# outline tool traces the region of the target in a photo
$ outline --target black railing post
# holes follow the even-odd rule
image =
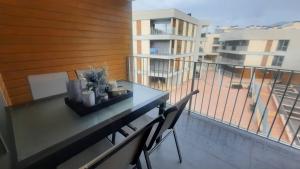
[[[191,93],[194,89],[194,83],[196,72],[196,66],[197,62],[193,62],[194,66],[193,64],[193,70],[192,74],[193,72],[192,77],[191,90],[190,89]],[[192,98],[189,102],[188,114],[190,115],[191,111],[192,102]]]

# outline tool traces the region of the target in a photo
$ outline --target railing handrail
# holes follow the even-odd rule
[[[282,72],[291,72],[293,71],[295,73],[300,73],[300,70],[291,69],[287,69],[275,67],[263,66],[247,65],[242,65],[229,63],[221,62],[212,62],[204,60],[199,60],[197,61],[186,61],[184,62],[198,63],[213,64],[229,66],[236,68],[244,68],[242,67],[249,68],[254,68],[263,70],[272,71],[276,71],[278,70]],[[135,55],[137,56],[128,56],[131,57],[148,58],[150,57],[141,56]],[[187,54],[189,54],[188,52]],[[175,57],[174,59],[176,59]]]

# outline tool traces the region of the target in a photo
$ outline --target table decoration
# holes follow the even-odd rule
[[[103,108],[124,100],[133,96],[133,93],[130,91],[121,87],[119,87],[116,81],[108,81],[107,71],[104,67],[99,69],[93,69],[81,75],[85,78],[81,78],[81,81],[85,80],[86,87],[81,87],[86,89],[81,91],[81,99],[71,99],[76,96],[71,95],[70,93],[69,97],[65,98],[65,104],[67,105],[77,113],[81,116],[94,112]],[[72,89],[70,86],[68,89]],[[78,86],[77,82],[76,83]]]

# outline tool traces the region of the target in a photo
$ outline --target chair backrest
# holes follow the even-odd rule
[[[164,122],[163,120],[159,127],[157,127],[157,130],[153,136],[150,141],[148,141],[147,148],[149,151],[153,145],[158,137],[162,136],[163,133],[168,129],[170,129],[174,127],[179,118],[182,113],[188,102],[192,97],[195,93],[196,94],[200,92],[197,90],[195,90],[176,103],[171,107],[166,110],[163,115],[164,117]]]
[[[143,128],[139,130],[127,138],[121,143],[115,146],[102,154],[96,158],[80,168],[81,169],[127,169],[131,165],[135,165],[138,161],[139,157],[141,153],[145,147],[146,140],[147,140],[151,130],[152,130],[153,125],[158,124],[160,124],[163,120],[163,118],[164,117],[160,116],[153,121]]]
[[[67,91],[66,87],[66,83],[68,80],[68,74],[65,72],[60,72],[58,73],[41,74],[37,75],[29,75],[28,78],[33,98],[35,100],[42,98],[43,98],[60,94],[68,92]]]

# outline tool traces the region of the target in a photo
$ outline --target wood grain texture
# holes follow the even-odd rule
[[[0,0],[0,70],[10,105],[15,105],[25,103],[31,101],[32,97],[27,79],[28,75],[56,72],[67,72],[70,79],[75,79],[76,75],[74,71],[77,69],[85,69],[91,66],[106,66],[111,79],[127,79],[126,58],[131,55],[131,1],[121,0],[45,0],[41,1],[31,0]]]

